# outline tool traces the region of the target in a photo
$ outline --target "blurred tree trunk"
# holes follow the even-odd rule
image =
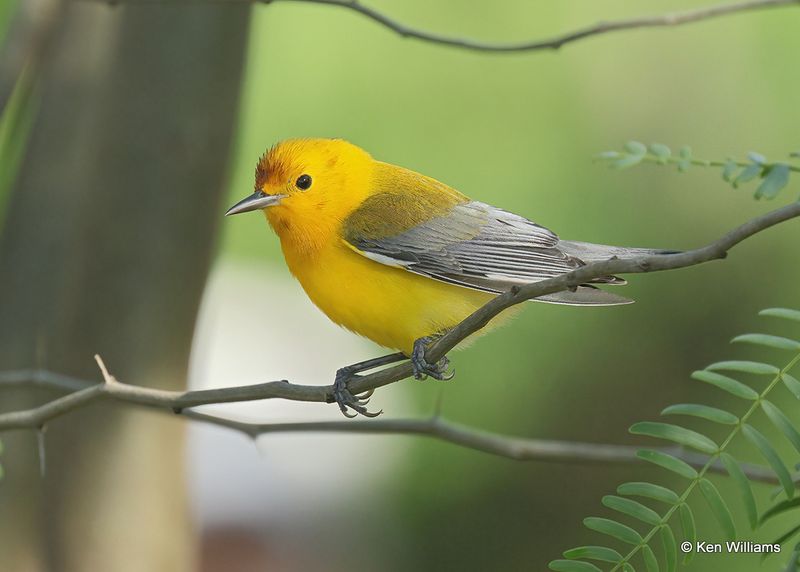
[[[88,379],[100,380],[92,355],[101,353],[113,374],[126,382],[179,390],[184,385],[192,333],[222,211],[221,200],[233,135],[246,44],[249,10],[246,6],[158,5],[113,7],[90,3],[69,3],[42,71],[41,105],[25,158],[11,196],[0,238],[0,369],[25,368],[41,363],[50,369]],[[102,404],[53,422],[46,430],[47,470],[40,476],[35,435],[25,432],[3,435],[5,477],[0,483],[0,570],[117,571],[176,571],[194,568],[194,546],[184,481],[183,424],[180,419]],[[1,410],[32,406],[56,395],[48,390],[0,392]]]

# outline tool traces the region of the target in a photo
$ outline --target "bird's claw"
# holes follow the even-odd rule
[[[429,337],[427,338],[421,338],[415,341],[412,353],[410,360],[413,368],[414,378],[418,380],[424,380],[429,376],[440,381],[449,381],[455,376],[455,369],[447,371],[451,360],[445,356],[441,358],[438,362],[431,364],[425,359],[425,351],[427,346],[433,339]]]
[[[360,414],[372,418],[379,416],[383,411],[372,412],[366,407],[374,391],[373,388],[360,394],[353,394],[349,389],[348,384],[350,380],[357,376],[349,368],[343,368],[337,371],[333,387],[333,399],[338,405],[343,415],[349,418],[355,418]]]
[[[449,381],[455,376],[455,369],[448,370],[450,361],[447,357],[444,357],[434,364],[428,363],[424,358],[420,360],[412,359],[412,366],[414,374],[414,378],[418,380],[424,380],[429,376],[440,381]]]
[[[354,379],[360,378],[358,373],[407,359],[408,355],[401,352],[397,353],[371,359],[344,367],[337,371],[332,392],[328,398],[328,402],[336,402],[345,417],[354,418],[360,415],[372,418],[379,416],[383,411],[372,412],[367,408],[370,398],[373,394],[374,388],[358,394],[353,394],[349,388],[349,383]],[[425,358],[426,347],[437,338],[429,335],[415,341],[410,359],[412,364],[415,379],[424,379],[429,376],[439,380],[446,381],[452,379],[455,374],[455,370],[448,370],[449,359],[444,357],[434,364],[429,364]]]

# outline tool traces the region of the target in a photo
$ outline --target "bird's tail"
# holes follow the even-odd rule
[[[674,250],[622,247],[596,244],[576,241],[569,241],[561,240],[558,244],[558,248],[567,254],[588,263],[602,261],[615,257],[621,259],[651,255],[657,255],[676,254],[682,252]]]
[[[534,300],[558,304],[586,306],[609,306],[632,303],[632,300],[598,289],[594,284],[611,285],[624,285],[627,281],[615,276],[598,277],[589,284],[585,284],[574,289],[539,297]],[[615,257],[619,259],[627,259],[640,256],[674,254],[681,251],[658,249],[619,247],[574,241],[560,240],[558,244],[559,250],[586,263],[605,261]]]

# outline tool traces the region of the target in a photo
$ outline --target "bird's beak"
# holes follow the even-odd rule
[[[251,195],[238,202],[229,209],[224,215],[227,216],[266,208],[277,204],[287,195],[269,195],[261,191],[256,191]]]

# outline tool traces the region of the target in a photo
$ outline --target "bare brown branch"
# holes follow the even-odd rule
[[[672,27],[738,13],[761,10],[800,4],[800,0],[749,0],[744,2],[719,4],[691,10],[603,22],[548,38],[514,43],[490,43],[468,38],[453,37],[419,29],[399,22],[380,11],[363,4],[358,0],[80,0],[83,1],[106,2],[110,4],[204,4],[208,3],[223,4],[253,3],[272,4],[280,2],[301,2],[333,6],[356,12],[403,37],[416,39],[424,42],[475,51],[500,53],[523,52],[558,49],[566,44],[602,34],[642,28]]]
[[[507,308],[531,299],[589,282],[594,278],[611,274],[627,274],[662,271],[688,267],[719,259],[725,258],[729,250],[747,238],[780,223],[800,216],[800,203],[793,203],[755,218],[732,230],[716,241],[706,246],[678,254],[635,257],[623,260],[616,259],[588,264],[572,272],[553,278],[525,285],[498,296],[476,311],[438,340],[426,353],[426,360],[430,363],[435,363],[462,341],[488,324],[490,320]],[[409,362],[354,379],[350,384],[351,391],[359,393],[380,387],[411,376],[413,371]]]
[[[438,415],[425,419],[396,419],[356,422],[343,420],[333,421],[282,423],[249,423],[185,408],[206,404],[253,400],[269,393],[271,383],[205,391],[173,392],[130,385],[120,382],[109,374],[102,360],[95,356],[105,381],[97,384],[70,378],[70,386],[79,390],[34,409],[0,415],[0,430],[27,429],[42,430],[47,422],[98,399],[110,399],[128,404],[154,408],[166,412],[174,412],[190,419],[238,431],[253,438],[269,434],[305,432],[330,433],[412,435],[428,437],[469,449],[516,460],[564,463],[634,464],[642,461],[635,455],[639,447],[620,445],[523,438],[482,431],[446,420]],[[0,373],[0,386],[22,384],[25,375],[30,374],[29,382],[35,379],[38,385],[64,389],[64,377],[45,370],[28,370]],[[663,447],[657,449],[683,460],[693,467],[702,468],[709,461],[707,456],[686,451],[678,447]],[[777,478],[768,468],[744,463],[742,469],[752,481],[777,484]],[[718,463],[711,466],[712,472],[725,473],[724,467]]]
[[[104,380],[96,384],[43,370],[19,370],[0,373],[0,388],[33,384],[73,392],[32,409],[0,414],[0,431],[18,429],[41,429],[51,420],[71,412],[95,400],[106,399],[178,413],[192,419],[238,430],[252,437],[269,433],[307,431],[423,435],[484,452],[516,459],[564,462],[592,462],[625,463],[636,461],[634,447],[517,438],[484,432],[446,421],[438,416],[420,420],[384,420],[365,422],[336,421],[328,422],[276,424],[247,423],[190,410],[195,406],[276,398],[310,402],[332,402],[333,386],[299,385],[283,380],[253,385],[194,391],[170,391],[130,385],[117,381],[108,371],[102,360],[95,356]],[[533,298],[588,282],[595,277],[612,274],[653,272],[687,267],[726,257],[730,249],[749,237],[780,223],[800,216],[800,203],[793,203],[750,220],[706,246],[678,254],[637,257],[623,260],[615,259],[589,264],[565,275],[516,288],[495,298],[471,315],[438,341],[427,353],[428,361],[436,361],[461,341],[484,326],[506,308]],[[404,379],[412,374],[411,365],[406,363],[352,379],[351,388],[360,393]],[[703,466],[708,457],[673,448],[664,449],[697,468]],[[759,466],[747,466],[746,471],[753,480],[775,482],[771,472]]]
[[[516,52],[557,49],[566,44],[597,35],[626,30],[644,28],[676,26],[735,13],[798,4],[798,0],[753,0],[737,3],[721,4],[688,11],[598,23],[594,25],[550,38],[517,43],[499,44],[481,42],[471,39],[451,37],[420,30],[401,24],[381,13],[360,3],[356,0],[261,0],[267,3],[282,1],[307,2],[331,5],[353,10],[403,36],[437,44],[485,52]]]
[[[641,447],[632,446],[553,440],[522,438],[483,431],[449,421],[438,415],[425,419],[413,419],[375,420],[358,422],[336,421],[261,424],[245,423],[188,410],[185,415],[193,419],[238,430],[252,437],[268,434],[306,432],[411,435],[430,437],[462,447],[516,460],[564,463],[634,464],[642,461],[635,454]],[[708,460],[707,456],[686,451],[679,447],[663,447],[655,449],[674,456],[699,469],[705,466]],[[757,465],[742,463],[743,471],[753,481],[776,484],[778,479],[768,468]],[[711,465],[710,471],[727,475],[724,465],[718,462]]]

